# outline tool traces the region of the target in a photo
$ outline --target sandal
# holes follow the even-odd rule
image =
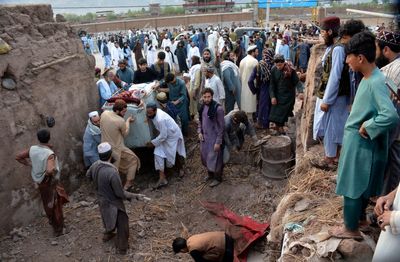
[[[166,180],[159,180],[155,186],[154,185],[153,189],[159,189],[168,185],[168,181]]]
[[[350,232],[346,230],[345,231],[343,227],[335,227],[328,231],[331,237],[333,237],[341,239],[353,239],[359,241],[363,240],[363,238],[360,232],[359,232],[355,234]]]
[[[311,160],[311,164],[315,167],[322,170],[327,171],[336,171],[338,166],[333,163],[329,163],[324,160],[320,161],[322,162],[318,162],[315,160]]]

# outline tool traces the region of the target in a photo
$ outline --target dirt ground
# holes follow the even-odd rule
[[[191,261],[190,255],[184,254],[174,255],[171,248],[172,239],[181,235],[183,229],[182,224],[188,228],[190,234],[198,233],[220,229],[211,215],[200,205],[199,201],[204,200],[220,202],[238,214],[249,216],[260,222],[268,222],[284,191],[287,181],[271,181],[262,176],[259,168],[252,165],[252,155],[245,151],[233,154],[231,161],[224,169],[224,182],[215,188],[211,188],[204,182],[205,170],[201,165],[198,142],[194,139],[187,139],[186,144],[188,155],[185,167],[186,176],[181,179],[174,175],[170,175],[170,183],[168,187],[158,190],[152,190],[152,186],[157,180],[157,175],[152,167],[153,163],[149,153],[138,152],[144,166],[135,180],[140,192],[151,198],[150,202],[133,201],[125,203],[129,218],[130,229],[129,250],[126,256],[116,255],[113,241],[106,243],[102,243],[102,234],[103,228],[95,193],[91,185],[82,177],[82,187],[71,195],[70,203],[64,209],[67,227],[71,232],[56,238],[52,237],[52,231],[45,216],[38,218],[36,223],[17,230],[12,234],[1,239],[0,255],[2,261],[71,261],[131,261],[144,262]],[[275,261],[277,252],[267,245],[264,238],[251,249],[259,255],[251,261]],[[245,144],[244,151],[249,146]]]

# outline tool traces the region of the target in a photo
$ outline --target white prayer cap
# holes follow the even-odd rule
[[[189,73],[185,73],[184,72],[183,77],[186,77],[190,78],[190,74]]]
[[[256,49],[258,47],[255,45],[251,45],[247,48],[247,52],[249,52]]]
[[[98,111],[93,111],[88,114],[89,118],[96,117],[94,116],[99,116],[99,115]]]
[[[111,146],[108,142],[104,142],[100,144],[99,144],[97,148],[98,148],[98,153],[101,154],[111,151]]]

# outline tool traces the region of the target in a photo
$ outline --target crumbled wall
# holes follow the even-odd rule
[[[321,62],[322,56],[325,51],[326,47],[324,44],[315,44],[311,49],[311,53],[308,66],[304,92],[304,99],[303,110],[301,118],[300,128],[297,129],[302,131],[300,133],[301,139],[301,143],[305,152],[309,147],[315,143],[312,138],[313,132],[313,121],[315,105],[316,97],[314,94],[315,87],[319,85],[321,80],[322,66]]]
[[[84,53],[80,39],[69,25],[65,23],[56,23],[53,18],[53,13],[50,5],[0,6],[0,36],[12,49],[6,53],[0,55],[0,143],[1,147],[0,156],[0,207],[2,215],[0,219],[0,235],[9,232],[12,227],[27,224],[43,212],[38,192],[35,188],[30,175],[30,168],[23,166],[15,161],[15,156],[19,151],[37,143],[36,134],[37,130],[46,126],[45,120],[48,115],[55,118],[56,124],[51,130],[51,142],[61,162],[63,181],[72,188],[76,180],[76,176],[83,171],[82,154],[82,133],[86,124],[88,111],[95,110],[98,97],[97,90],[93,78],[94,58]]]

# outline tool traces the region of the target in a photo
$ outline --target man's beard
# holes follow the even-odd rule
[[[203,57],[203,61],[207,63],[211,61],[211,57],[207,58]]]
[[[327,46],[332,46],[330,45],[334,44],[334,37],[329,35],[327,38],[328,39],[324,39],[325,43]]]
[[[376,58],[375,62],[378,68],[381,68],[385,66],[390,63],[389,59],[387,58],[382,54],[380,54],[380,56]]]

